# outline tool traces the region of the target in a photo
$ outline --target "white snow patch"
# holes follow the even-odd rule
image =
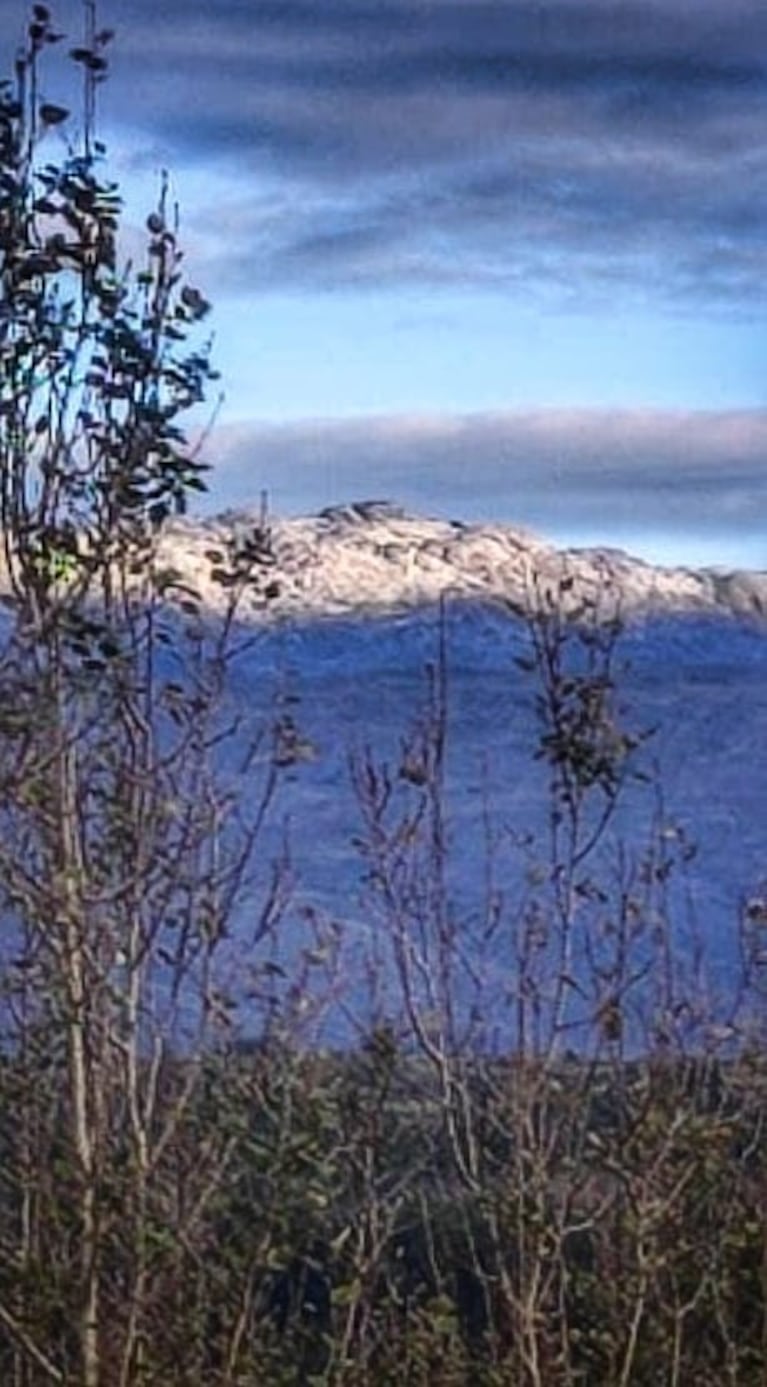
[[[361,502],[330,508],[315,516],[270,521],[275,566],[271,575],[279,584],[279,595],[268,604],[269,615],[277,618],[384,613],[437,603],[443,596],[524,605],[531,603],[535,583],[557,594],[562,578],[572,579],[567,599],[575,605],[585,597],[607,593],[625,615],[712,613],[767,619],[767,573],[655,566],[611,548],[559,549],[525,530],[507,525],[467,524],[414,516],[387,502]],[[214,579],[208,552],[256,530],[260,513],[255,509],[227,513],[207,521],[179,520],[167,525],[160,543],[159,562],[176,568],[212,612],[223,610],[227,594]],[[242,614],[260,615],[264,610],[255,589]]]

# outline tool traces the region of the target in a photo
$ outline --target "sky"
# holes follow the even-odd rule
[[[276,513],[299,513],[362,497],[392,498],[422,513],[522,523],[562,543],[620,545],[653,560],[767,568],[767,9],[761,0],[214,0],[102,0],[98,21],[115,29],[111,74],[100,95],[100,121],[131,224],[139,227],[166,168],[179,203],[188,272],[213,304],[214,353],[226,393],[204,448],[211,464],[209,511],[256,502],[264,487]],[[0,0],[2,55],[11,54],[25,14],[17,0]],[[80,4],[62,0],[54,18],[77,42],[81,28]],[[61,64],[52,60],[43,89],[55,100]]]

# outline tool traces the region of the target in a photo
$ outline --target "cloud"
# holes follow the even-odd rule
[[[372,497],[396,500],[416,510],[468,518],[505,520],[572,537],[582,532],[623,535],[652,531],[702,536],[737,535],[751,545],[767,532],[767,411],[538,410],[451,416],[374,417],[354,420],[311,420],[285,425],[236,424],[220,429],[211,442],[213,507],[256,499],[259,488],[267,488],[280,512],[305,512],[329,503]]]
[[[207,282],[226,291],[450,284],[605,298],[624,293],[696,308],[762,311],[767,284],[767,148],[762,137],[767,111],[767,11],[749,0],[432,0],[227,0],[192,12],[180,1],[114,0],[109,16],[118,29],[112,77],[102,108],[115,140],[127,142],[135,159],[180,169],[212,170],[212,195],[186,211],[190,230],[207,248]],[[0,23],[11,33],[19,10],[9,0],[0,0]],[[63,17],[79,25],[78,8],[70,2]]]

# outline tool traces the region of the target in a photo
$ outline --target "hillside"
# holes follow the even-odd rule
[[[345,979],[345,1007],[364,1011],[365,958],[381,944],[360,839],[361,812],[350,778],[349,757],[367,747],[393,778],[392,814],[405,811],[412,788],[399,778],[404,743],[426,715],[428,676],[440,646],[438,597],[446,595],[447,738],[445,796],[451,913],[473,953],[487,922],[489,871],[502,904],[501,926],[482,950],[485,987],[503,986],[510,932],[525,906],[528,873],[542,871],[547,856],[551,804],[545,763],[535,757],[542,731],[535,712],[536,680],[516,663],[526,648],[526,628],[506,607],[523,608],[536,580],[553,589],[567,575],[566,601],[609,590],[608,610],[627,616],[615,668],[621,717],[627,727],[653,733],[638,754],[635,768],[644,777],[629,781],[592,867],[614,898],[641,876],[652,843],[665,842],[671,867],[652,909],[673,919],[677,968],[695,970],[702,952],[706,962],[696,987],[729,994],[737,976],[743,906],[761,887],[767,861],[761,741],[767,715],[767,574],[660,569],[612,550],[560,552],[535,537],[509,527],[460,525],[414,518],[387,505],[369,503],[273,524],[274,566],[269,576],[281,589],[267,607],[246,601],[243,615],[259,618],[254,639],[234,668],[233,705],[265,723],[275,709],[295,727],[296,764],[289,769],[262,850],[276,856],[289,841],[292,920],[308,911],[344,926],[339,971]],[[214,612],[225,593],[211,580],[208,553],[253,530],[257,512],[240,512],[211,520],[177,522],[166,532],[162,557],[196,587]],[[293,958],[296,923],[283,939],[285,965]],[[330,1032],[340,1034],[337,1013]]]

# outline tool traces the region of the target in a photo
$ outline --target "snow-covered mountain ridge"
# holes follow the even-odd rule
[[[624,616],[691,614],[731,615],[767,623],[767,572],[708,568],[658,567],[613,548],[559,549],[532,533],[507,524],[474,524],[417,517],[388,502],[366,501],[327,508],[316,516],[269,520],[274,563],[271,576],[279,591],[267,604],[270,617],[354,616],[401,611],[435,603],[442,597],[526,605],[536,584],[557,593],[561,579],[567,578],[568,599],[574,603],[607,590]],[[159,562],[174,568],[213,612],[222,608],[228,597],[213,575],[216,565],[209,554],[248,537],[262,522],[256,508],[233,511],[208,519],[181,519],[168,524],[160,543]],[[264,605],[255,589],[246,599],[240,615],[263,616]]]

